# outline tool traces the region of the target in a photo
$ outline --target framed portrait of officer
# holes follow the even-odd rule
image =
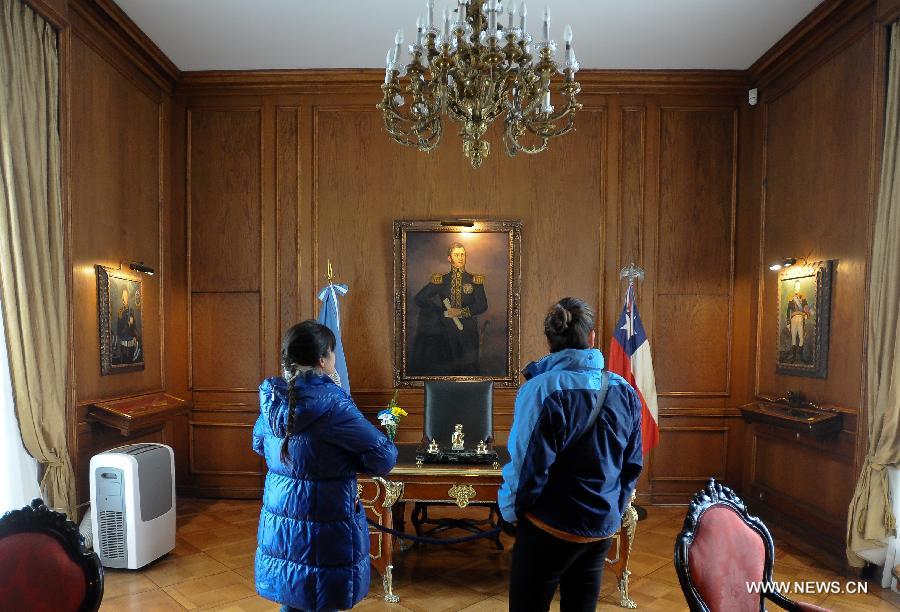
[[[515,387],[518,383],[520,330],[519,323],[521,221],[395,221],[393,225],[394,241],[394,385],[398,387],[421,386],[425,380],[493,380],[497,387]]]
[[[142,284],[139,278],[134,278],[125,272],[97,265],[99,333],[101,375],[143,370],[145,363],[143,346],[142,293]]]
[[[780,271],[778,279],[779,290],[778,294],[779,300],[776,373],[819,378],[827,378],[831,299],[831,291],[834,261],[823,261],[804,265],[793,265]]]

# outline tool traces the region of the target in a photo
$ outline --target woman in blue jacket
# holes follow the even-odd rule
[[[518,525],[512,558],[509,603],[511,612],[548,610],[558,585],[562,612],[596,609],[604,563],[613,536],[620,527],[623,511],[630,499],[642,467],[641,404],[636,392],[622,377],[604,371],[604,356],[595,346],[593,311],[580,299],[566,297],[553,306],[544,323],[550,354],[523,370],[526,381],[517,394],[508,445],[511,460],[503,469],[503,483],[497,497],[502,516],[507,523]]]
[[[367,594],[370,581],[369,539],[365,512],[357,496],[357,473],[381,475],[388,473],[396,463],[397,449],[389,439],[364,418],[349,395],[336,383],[334,334],[326,327],[310,319],[290,328],[283,338],[281,355],[284,377],[267,378],[260,386],[260,414],[253,431],[253,451],[265,457],[268,468],[260,517],[255,568],[256,590],[261,596],[283,604],[282,610],[334,610],[351,608]]]

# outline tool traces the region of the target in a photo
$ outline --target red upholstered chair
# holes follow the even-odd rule
[[[96,553],[85,551],[82,538],[75,524],[67,520],[65,515],[47,508],[40,499],[35,499],[28,508],[7,512],[0,521],[0,610],[19,610],[33,612],[94,612],[99,608],[103,592],[103,572]]]
[[[704,489],[695,494],[690,504],[683,528],[676,540],[675,549],[675,566],[683,592],[692,612],[760,612],[764,610],[766,599],[789,611],[822,611],[826,609],[810,604],[793,601],[771,588],[752,592],[747,584],[761,584],[773,586],[774,543],[769,531],[759,518],[749,515],[743,501],[729,488],[710,479]]]

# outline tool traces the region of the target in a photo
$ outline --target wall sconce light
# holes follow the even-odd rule
[[[773,271],[777,271],[783,268],[790,267],[796,263],[797,259],[792,257],[785,257],[781,261],[773,263],[769,265],[769,269]]]
[[[154,269],[151,267],[146,265],[142,262],[129,262],[128,266],[132,270],[149,275],[154,275]]]

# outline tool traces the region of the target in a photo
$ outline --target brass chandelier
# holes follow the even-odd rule
[[[396,142],[428,152],[441,142],[444,114],[460,123],[464,154],[476,169],[490,152],[490,142],[483,137],[491,123],[505,112],[504,144],[508,154],[513,157],[519,152],[535,154],[546,149],[551,138],[563,135],[574,129],[575,113],[583,106],[575,99],[581,87],[574,77],[579,68],[571,43],[572,29],[566,25],[564,63],[560,66],[555,62],[556,43],[550,39],[550,7],[544,12],[542,41],[536,44],[537,58],[532,53],[533,38],[527,32],[527,9],[523,1],[517,13],[511,6],[507,14],[507,26],[502,26],[503,9],[499,0],[459,0],[455,11],[444,10],[442,31],[433,26],[434,1],[427,0],[425,19],[417,19],[416,43],[409,45],[410,61],[404,66],[399,60],[403,36],[402,30],[397,32],[394,46],[388,51],[382,101],[377,106],[382,112],[386,130]],[[564,75],[558,90],[566,102],[557,111],[551,103],[551,79],[558,73]]]

